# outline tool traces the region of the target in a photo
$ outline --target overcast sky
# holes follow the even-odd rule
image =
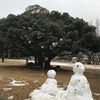
[[[24,12],[26,7],[28,7],[30,5],[39,4],[41,6],[46,8],[50,11],[54,10],[56,11],[63,12],[67,12],[71,15],[69,16],[83,18],[84,20],[88,22],[93,22],[93,23],[97,20],[95,19],[100,19],[100,0],[0,0],[0,18],[6,17],[9,14],[16,14],[14,15],[20,14]]]

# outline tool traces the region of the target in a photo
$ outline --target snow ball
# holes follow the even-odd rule
[[[48,77],[50,78],[54,78],[56,76],[56,72],[53,70],[49,70],[47,73]]]
[[[80,62],[76,62],[73,68],[73,72],[76,74],[83,74],[83,73],[85,70],[84,65]]]

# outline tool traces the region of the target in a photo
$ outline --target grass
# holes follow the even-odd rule
[[[25,66],[24,67],[25,63],[26,62],[22,62],[18,60],[17,61],[13,60],[7,60],[7,58],[3,64],[0,60],[0,97],[4,99],[2,100],[8,100],[8,97],[13,96],[13,99],[11,100],[24,100],[28,98],[29,98],[29,94],[35,89],[41,86],[46,79],[47,77],[46,72],[48,71],[43,71],[34,69],[30,69]],[[100,93],[100,85],[99,87],[100,81],[100,72],[99,70],[93,71],[94,70],[85,72],[85,76],[86,76],[90,84],[91,89],[93,94],[94,99],[96,100],[100,100],[100,95],[96,95],[95,93]],[[58,81],[58,85],[67,85],[69,83],[70,79],[73,74],[74,73],[70,70],[65,70],[67,71],[57,71],[56,80]],[[15,79],[19,81],[23,80],[27,83],[29,84],[25,86],[11,86],[7,85],[14,79]],[[5,91],[4,88],[9,89]],[[9,90],[10,89],[12,90]]]

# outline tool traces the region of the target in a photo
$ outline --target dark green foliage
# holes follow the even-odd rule
[[[41,66],[43,65],[43,61],[45,58],[46,56],[48,59],[48,67],[50,63],[51,59],[63,51],[68,50],[66,51],[70,51],[75,54],[76,54],[80,51],[85,51],[88,49],[92,51],[96,52],[100,51],[100,38],[95,37],[95,27],[93,26],[89,26],[83,19],[75,18],[71,17],[68,13],[64,13],[62,14],[57,11],[52,11],[51,13],[45,8],[41,7],[38,5],[32,5],[28,7],[27,7],[25,12],[20,15],[17,16],[10,14],[7,18],[3,19],[0,20],[0,42],[2,50],[0,50],[1,52],[5,49],[6,52],[9,52],[6,50],[11,49],[13,55],[15,55],[19,53],[24,56],[35,56],[36,60],[35,58],[36,63],[40,64]],[[96,47],[98,49],[93,49]]]

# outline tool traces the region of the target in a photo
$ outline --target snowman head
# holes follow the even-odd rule
[[[76,57],[74,57],[71,59],[72,63],[76,63],[78,60],[78,58]]]
[[[50,78],[54,78],[56,76],[56,72],[53,70],[49,70],[47,73],[48,77]]]
[[[80,62],[76,62],[73,68],[73,72],[76,74],[83,74],[85,70],[84,65]]]

